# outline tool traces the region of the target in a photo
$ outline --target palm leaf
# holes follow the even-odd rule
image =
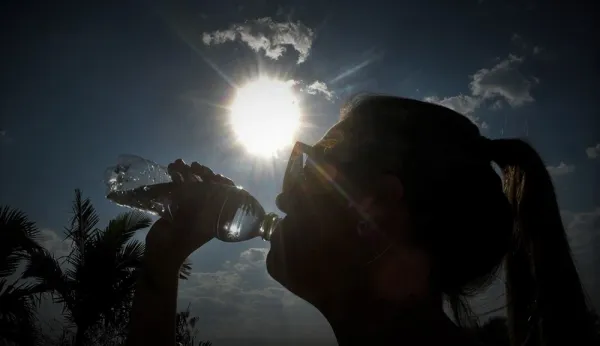
[[[81,190],[77,189],[75,191],[75,198],[72,205],[72,216],[70,220],[70,227],[65,229],[66,237],[68,239],[72,239],[75,246],[73,251],[77,251],[82,253],[85,252],[85,244],[96,231],[95,227],[99,220],[99,218],[89,198],[82,199],[82,195]]]
[[[41,344],[40,331],[37,327],[37,319],[35,315],[35,306],[34,302],[31,298],[31,284],[7,285],[7,280],[0,280],[0,335],[6,340],[19,345],[37,345]]]
[[[30,222],[26,214],[19,210],[8,206],[4,206],[0,208],[0,229],[8,229],[17,230],[24,235],[25,235],[28,240],[35,240],[39,238],[40,233],[36,226],[34,222]],[[31,244],[35,246],[36,248],[36,244]]]
[[[145,247],[143,243],[139,241],[135,240],[126,244],[118,254],[116,263],[117,269],[138,269],[141,265]]]
[[[132,302],[136,278],[135,269],[140,267],[144,249],[143,243],[132,239],[135,232],[150,225],[151,219],[142,213],[136,212],[126,212],[111,220],[105,229],[101,230],[89,228],[82,243],[81,251],[74,251],[67,257],[71,267],[66,273],[73,283],[73,305],[70,309],[72,320],[83,333],[78,333],[78,337],[90,338],[94,330],[109,330],[124,323]]]
[[[37,294],[49,293],[52,294],[54,302],[65,304],[65,309],[70,309],[75,305],[73,288],[74,283],[62,270],[58,261],[46,249],[41,249],[31,253],[28,258],[25,269],[22,275],[22,278],[35,280],[35,285],[31,287],[31,291]]]
[[[183,280],[187,280],[191,274],[191,262],[188,257],[184,262],[180,268],[179,277],[179,279]]]
[[[0,254],[0,278],[5,278],[13,275],[21,262],[22,258],[20,254],[16,253],[11,253],[7,255],[5,254]]]
[[[27,216],[22,211],[6,206],[0,207],[0,277],[7,277],[14,274],[20,262],[26,257],[27,253],[36,249],[41,248],[37,241],[39,238],[39,231],[33,222],[29,221]]]
[[[110,221],[107,227],[98,239],[98,241],[101,241],[119,248],[126,244],[133,236],[136,231],[149,227],[152,221],[150,218],[141,212],[134,211],[120,214],[117,217]]]

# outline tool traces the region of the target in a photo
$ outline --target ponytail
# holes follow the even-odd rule
[[[563,224],[560,215],[552,180],[539,154],[527,143],[519,139],[499,139],[488,141],[491,158],[503,169],[504,190],[514,213],[514,223],[511,249],[505,258],[508,325],[512,346],[588,345],[594,336],[594,329],[586,296],[573,260]]]

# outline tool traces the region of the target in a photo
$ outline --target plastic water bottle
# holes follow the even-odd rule
[[[209,193],[212,199],[209,203],[219,203],[221,206],[219,215],[215,215],[217,222],[215,237],[226,242],[237,242],[251,239],[255,237],[261,237],[265,240],[269,240],[271,233],[280,219],[275,213],[266,213],[258,201],[246,191],[236,186],[227,185],[205,182],[186,182],[182,184],[173,183],[166,167],[134,155],[121,155],[116,165],[107,168],[104,179],[107,189],[107,198],[119,205],[138,210],[165,218],[172,218],[178,206],[173,194],[176,188],[184,186],[188,195],[190,193],[202,209],[201,203],[205,202]],[[214,189],[219,189],[216,194]]]

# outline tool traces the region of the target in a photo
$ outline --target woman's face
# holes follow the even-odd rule
[[[352,191],[340,191],[332,181],[323,178],[323,172],[334,178],[348,175],[334,162],[342,160],[344,142],[344,120],[335,126],[313,147],[318,154],[331,153],[342,153],[324,157],[318,168],[307,164],[304,169],[305,178],[292,191],[288,191],[278,196],[277,206],[287,214],[271,236],[271,248],[267,257],[267,270],[272,277],[295,294],[314,304],[331,294],[335,294],[351,285],[352,278],[358,277],[357,270],[364,259],[362,255],[366,240],[358,235],[357,226],[361,220],[356,208],[351,205],[350,201],[360,199],[356,190]]]

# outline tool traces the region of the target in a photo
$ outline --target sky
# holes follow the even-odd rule
[[[131,153],[165,164],[177,158],[199,162],[233,179],[256,197],[268,211],[275,211],[274,198],[279,189],[289,147],[270,160],[250,155],[233,136],[226,108],[238,88],[261,74],[296,83],[306,126],[297,133],[297,139],[312,144],[337,120],[340,104],[352,93],[367,91],[433,101],[463,113],[479,126],[483,134],[491,138],[524,137],[538,149],[553,176],[565,225],[583,281],[597,307],[600,301],[600,269],[593,267],[600,258],[600,120],[596,103],[599,62],[591,2],[554,4],[535,0],[517,1],[490,0],[438,1],[313,1],[224,0],[220,1],[156,1],[39,3],[24,1],[2,4],[0,130],[0,203],[23,209],[42,230],[45,246],[60,255],[70,248],[63,235],[75,187],[91,198],[104,224],[123,210],[105,200],[102,173],[120,154]],[[275,283],[265,271],[264,260],[270,244],[258,239],[232,245],[214,240],[192,255],[193,275],[180,285],[179,303],[200,317],[200,336],[221,345],[236,345],[236,340],[249,338],[258,344],[307,339],[314,345],[333,343],[333,333],[320,313]],[[500,281],[474,301],[479,312],[501,305],[503,290]],[[46,305],[43,315],[50,319],[58,308]]]

